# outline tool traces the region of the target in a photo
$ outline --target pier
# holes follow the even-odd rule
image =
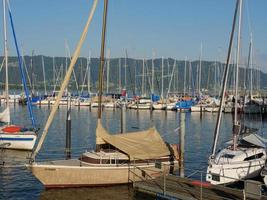
[[[157,178],[153,180],[147,180],[142,182],[138,182],[134,183],[134,189],[136,197],[142,196],[146,198],[157,199],[179,199],[183,200],[202,199],[208,200],[238,199],[260,199],[265,200],[267,197],[260,193],[261,189],[261,183],[256,181],[251,181],[245,182],[246,185],[244,190],[231,188],[223,186],[217,185],[219,186],[209,184],[209,183],[181,177],[172,175],[168,175]]]

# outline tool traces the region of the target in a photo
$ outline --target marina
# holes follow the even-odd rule
[[[126,122],[124,129],[128,131],[144,130],[154,125],[165,140],[170,142],[175,141],[179,142],[179,135],[176,130],[180,125],[181,114],[185,116],[185,149],[184,160],[185,174],[189,175],[194,171],[202,169],[203,173],[206,171],[208,155],[211,150],[211,146],[216,117],[217,113],[203,113],[202,118],[199,113],[184,113],[168,111],[169,112],[155,110],[152,113],[148,110],[138,110],[125,110],[125,118]],[[64,198],[71,194],[73,199],[79,198],[84,199],[90,195],[93,195],[95,199],[108,199],[108,195],[115,196],[119,194],[123,194],[120,198],[131,199],[135,197],[132,189],[128,190],[128,186],[117,186],[92,189],[55,189],[46,191],[40,182],[29,173],[24,165],[28,163],[30,152],[6,150],[1,152],[1,159],[6,163],[1,168],[1,194],[3,194],[3,199],[17,199],[22,191],[26,198],[46,199],[47,194],[51,198],[61,196]],[[72,120],[72,147],[71,154],[72,158],[77,158],[81,153],[94,148],[94,141],[97,117],[97,110],[92,109],[90,113],[89,108],[82,108],[72,107],[72,118],[77,120]],[[40,161],[44,161],[54,159],[65,159],[65,123],[60,123],[66,119],[66,107],[62,107],[58,111],[52,128],[47,140],[44,144],[46,148],[42,149],[38,158]],[[120,114],[119,110],[104,110],[103,115],[103,124],[113,133],[120,131]],[[266,122],[261,116],[255,115],[245,115],[246,123],[256,128],[260,127],[263,134],[267,130],[266,126]],[[232,123],[232,114],[223,114],[223,120],[222,135],[219,141],[221,145],[232,135],[228,130]],[[11,107],[11,112],[15,114],[14,120],[21,123],[25,122],[24,116],[27,115],[27,108],[22,106]],[[41,107],[35,106],[34,111],[38,119],[38,123],[43,123],[51,110],[47,107]],[[106,197],[97,194],[104,189]],[[198,176],[194,179],[201,180]]]
[[[124,47],[123,55],[113,48],[111,36],[119,32],[118,26],[114,29],[117,19],[114,10],[116,4],[106,0],[92,0],[82,15],[83,22],[75,28],[75,39],[71,36],[71,46],[76,45],[73,50],[65,39],[65,55],[56,57],[49,52],[48,56],[35,54],[34,50],[27,57],[21,44],[21,19],[16,17],[17,11],[9,0],[2,0],[3,18],[3,52],[0,69],[0,153],[0,199],[169,199],[185,200],[190,199],[249,199],[267,199],[267,121],[266,78],[264,58],[259,52],[257,39],[250,15],[250,3],[246,0],[235,0],[229,7],[224,18],[224,30],[228,30],[215,41],[221,41],[224,37],[224,44],[217,53],[206,46],[211,36],[218,36],[210,33],[206,42],[201,41],[198,58],[194,60],[177,56],[177,52],[162,48],[165,53],[156,54],[152,47],[152,58],[146,58],[145,53],[135,54]],[[89,48],[97,44],[93,51]],[[244,44],[249,44],[245,51]],[[209,49],[210,53],[202,54]],[[95,55],[94,51],[101,52]],[[86,57],[83,50],[87,51]],[[207,17],[207,13],[201,15]],[[130,28],[128,23],[124,24]]]

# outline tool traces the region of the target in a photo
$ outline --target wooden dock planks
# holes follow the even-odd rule
[[[219,186],[202,184],[201,188],[201,182],[196,182],[190,179],[180,177],[176,176],[168,175],[166,177],[165,186],[166,190],[165,191],[166,199],[181,199],[186,200],[199,199],[212,200],[216,199],[216,200],[239,199],[244,199],[243,190],[235,189],[222,186]],[[163,192],[164,190],[164,184],[163,177],[159,177],[159,178],[142,182],[136,182],[134,185],[134,189],[137,195],[140,193],[155,197],[156,195],[164,196]],[[263,197],[259,199],[267,199],[267,198]]]

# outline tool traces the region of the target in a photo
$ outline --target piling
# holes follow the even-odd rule
[[[67,102],[67,110],[66,127],[66,146],[65,151],[66,159],[70,159],[71,157],[71,106],[70,97]]]
[[[121,130],[121,133],[123,133],[123,106],[122,105],[120,106],[121,110],[121,121],[120,119],[121,123],[121,128],[120,126]]]
[[[180,149],[179,154],[179,171],[180,177],[184,177],[184,152],[185,144],[184,146],[185,140],[185,114],[187,113],[181,112],[180,113],[180,132],[179,137],[180,135],[179,141],[180,139],[179,144],[180,148],[178,149]]]

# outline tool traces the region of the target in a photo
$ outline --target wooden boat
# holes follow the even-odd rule
[[[162,139],[154,127],[145,131],[130,133],[111,135],[102,127],[100,120],[98,122],[96,133],[97,137],[95,142],[102,147],[100,151],[91,151],[83,153],[80,158],[68,160],[58,160],[46,162],[36,162],[27,166],[34,176],[41,181],[46,188],[65,187],[98,186],[121,184],[126,184],[130,183],[134,180],[137,181],[142,179],[142,171],[152,178],[159,176],[160,174],[158,170],[155,166],[155,161],[160,162],[166,166],[165,170],[169,171],[177,168],[178,164],[178,152],[176,146],[168,146]],[[136,174],[133,172],[136,167],[140,170],[136,170]],[[110,145],[113,148],[105,148]]]
[[[37,162],[33,160],[41,147],[58,106],[64,90],[67,85],[74,66],[78,58],[81,47],[85,37],[81,37],[79,44],[75,52],[59,93],[59,97],[53,107],[39,142],[32,156],[33,162],[26,166],[32,173],[37,178],[48,188],[55,187],[71,187],[109,185],[131,183],[136,177],[138,181],[144,176],[148,176],[152,178],[160,175],[159,170],[156,170],[155,161],[161,162],[163,164],[167,165],[167,169],[173,170],[178,161],[178,151],[175,145],[170,146],[165,143],[155,128],[137,132],[120,134],[109,134],[107,130],[102,127],[101,120],[101,113],[103,76],[99,76],[99,86],[98,117],[96,133],[96,150],[83,153],[78,159],[66,160],[58,160],[47,162]],[[85,28],[82,35],[86,34],[98,1],[95,0]],[[102,74],[104,63],[104,51],[105,41],[102,37],[101,54],[101,58],[99,74]],[[104,0],[104,9],[103,24],[107,23],[106,22],[107,4],[107,0]],[[103,25],[102,35],[105,35],[105,25]],[[139,172],[135,172],[135,169],[139,169]]]

